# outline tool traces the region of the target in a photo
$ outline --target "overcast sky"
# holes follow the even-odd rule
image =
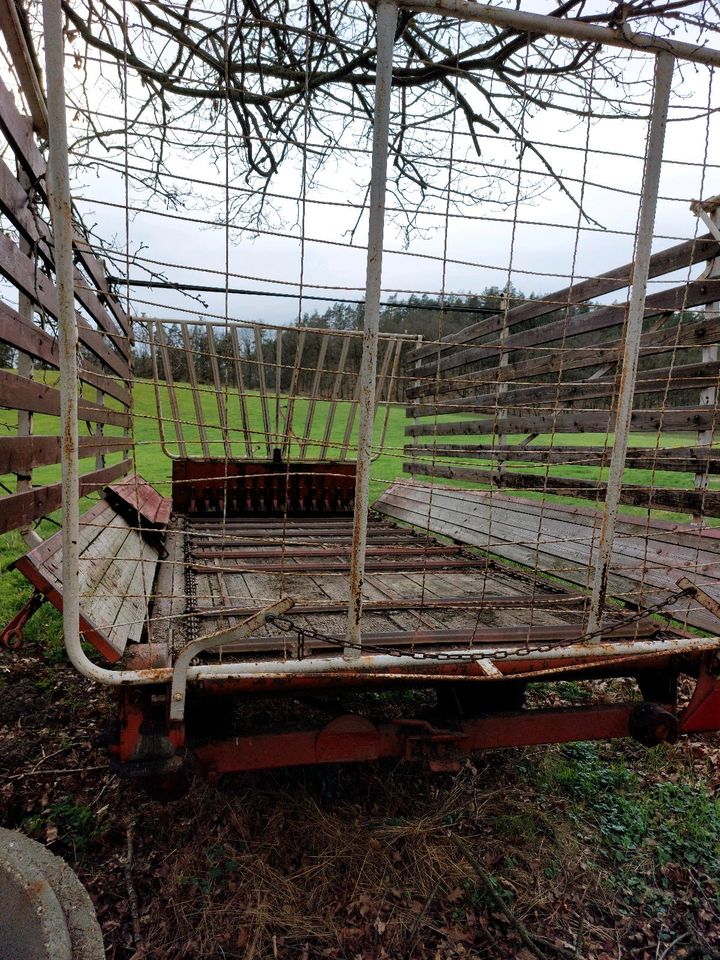
[[[488,182],[487,201],[468,206],[445,223],[443,203],[432,205],[418,221],[422,228],[408,242],[391,218],[386,233],[383,281],[386,296],[395,291],[437,294],[479,292],[489,285],[503,286],[509,281],[524,292],[550,292],[565,286],[569,278],[596,275],[631,259],[647,131],[646,119],[603,119],[588,123],[585,119],[547,111],[527,120],[527,138],[542,144],[541,150],[576,198],[582,194],[584,211],[598,224],[579,218],[576,207],[547,176],[539,176],[542,162],[526,151],[520,160],[516,146],[489,133],[482,141],[484,171],[506,176],[505,199],[513,201],[519,177],[519,203],[497,204],[497,190]],[[184,179],[175,183],[192,190],[184,210],[169,211],[143,191],[130,186],[131,217],[126,238],[123,173],[85,171],[75,181],[75,197],[86,220],[122,251],[127,241],[131,251],[168,266],[150,266],[177,282],[226,285],[226,239],[229,243],[229,286],[297,294],[302,276],[304,300],[240,295],[229,295],[226,314],[235,319],[293,323],[299,313],[326,307],[313,296],[362,298],[367,220],[363,215],[351,243],[351,234],[370,174],[367,155],[344,155],[324,171],[320,183],[306,188],[304,245],[296,204],[280,203],[270,231],[256,236],[240,226],[229,230],[206,223],[223,218],[224,172],[203,161],[191,162],[179,151],[167,161],[171,172],[203,182],[191,187]],[[688,208],[691,199],[720,193],[720,126],[716,113],[708,123],[709,69],[687,64],[677,71],[667,135],[656,230],[655,250],[694,235],[698,224]],[[134,290],[133,312],[159,316],[226,315],[224,295],[201,294],[209,309],[172,291]],[[299,169],[289,166],[274,180],[271,190],[297,197],[303,192]],[[457,135],[452,145],[448,137],[444,159],[474,158],[467,136]],[[650,76],[652,58],[635,55],[624,70],[629,77]],[[599,93],[614,100],[619,92],[605,84]],[[549,5],[540,0],[523,8],[543,12]],[[462,190],[464,178],[456,173],[452,184]],[[130,271],[135,278],[148,276],[136,265]],[[711,107],[720,107],[717,81]],[[446,244],[448,263],[441,262]],[[69,59],[69,85],[74,81]]]

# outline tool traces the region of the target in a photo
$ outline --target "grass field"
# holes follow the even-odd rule
[[[133,390],[133,410],[136,466],[139,473],[168,494],[172,463],[161,445],[161,429],[163,425],[168,454],[178,455],[178,446],[166,396],[161,397],[163,423],[159,424],[155,391],[151,381],[137,381]],[[408,441],[404,431],[408,421],[403,407],[394,406],[390,409],[384,434],[385,406],[376,417],[375,442],[381,450],[373,465],[371,497],[376,498],[387,485],[403,475],[404,447]],[[189,456],[200,456],[202,452],[192,392],[186,384],[177,384],[177,393],[181,423]],[[658,487],[692,489],[694,475],[665,470],[634,470],[625,471],[626,483],[653,484]],[[208,386],[200,390],[201,408],[211,455],[223,456],[224,450],[215,394]],[[544,474],[589,480],[604,479],[608,470],[592,466],[560,464],[535,468]],[[229,396],[229,427],[233,455],[241,458],[249,455],[242,431],[237,396]],[[249,419],[255,426],[252,455],[262,457],[267,453],[262,432],[263,419],[259,397],[251,392],[246,399]],[[333,459],[342,445],[350,403],[340,401],[332,427],[327,456]],[[607,441],[604,434],[554,434],[552,445],[601,446]],[[309,440],[317,445],[308,448],[308,453],[316,453],[323,438],[329,406],[326,401],[318,401]],[[296,398],[290,435],[303,436],[309,402],[304,398]],[[33,430],[39,434],[58,435],[59,426],[57,418],[35,415]],[[32,481],[37,485],[59,480],[59,466],[35,469]],[[489,467],[489,460],[453,458],[447,461],[437,457],[437,463],[449,462],[457,466]],[[13,411],[1,411],[0,428],[14,433],[18,415]],[[678,446],[693,442],[688,436],[665,434],[659,443],[664,447]],[[655,434],[633,434],[630,445],[653,447],[657,441]],[[287,409],[287,397],[281,395],[279,422],[282,430]],[[358,428],[356,416],[350,436],[350,459],[353,455]],[[505,470],[533,470],[532,464],[506,465]],[[274,397],[269,400],[271,431],[275,424]],[[290,458],[297,457],[300,447],[296,439],[290,446]],[[559,501],[588,505],[588,500],[564,497]],[[542,436],[533,441],[532,446],[547,445],[551,438]],[[57,383],[57,374],[50,372],[43,375],[47,383]],[[120,428],[105,427],[106,436],[120,435]],[[14,485],[14,477],[7,476],[0,479],[8,488]],[[664,513],[667,517],[681,521],[687,519],[686,515]],[[507,436],[506,443],[520,442],[524,436]],[[93,461],[82,461],[81,469],[92,470]],[[479,486],[470,482],[452,481],[454,486]],[[467,415],[458,414],[444,419],[468,419]],[[720,487],[720,480],[711,478],[711,488]],[[642,508],[626,508],[631,512],[643,513]],[[542,496],[525,490],[523,496]],[[461,443],[463,438],[447,441]],[[120,458],[116,454],[108,463]],[[437,483],[449,482],[438,478]]]

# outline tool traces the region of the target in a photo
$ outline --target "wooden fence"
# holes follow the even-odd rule
[[[538,493],[549,499],[577,497],[603,503],[607,492],[602,469],[610,463],[617,396],[620,382],[627,300],[599,305],[591,301],[627,289],[632,281],[632,263],[598,277],[578,281],[564,290],[521,304],[479,321],[457,334],[409,352],[404,373],[416,379],[406,390],[409,403],[405,470],[409,474]],[[626,469],[651,472],[649,476],[626,474],[621,503],[697,515],[720,516],[720,491],[712,490],[712,477],[720,472],[720,450],[714,446],[720,364],[715,346],[720,338],[720,277],[711,262],[720,254],[720,244],[708,234],[654,254],[649,271],[656,288],[647,297]],[[708,260],[711,266],[699,278],[672,285],[672,275]]]
[[[38,142],[47,135],[42,85],[37,64],[18,7],[9,0],[0,0],[0,26],[13,64],[17,94],[0,78],[0,155],[0,238],[0,275],[4,281],[0,303],[0,344],[5,344],[5,365],[0,371],[0,407],[13,412],[2,415],[6,432],[0,438],[0,473],[3,494],[0,498],[0,532],[26,527],[61,506],[61,483],[36,478],[33,471],[60,463],[62,452],[60,429],[59,353],[56,333],[58,294],[54,278],[54,246],[46,195],[46,161]],[[89,494],[126,473],[131,465],[131,336],[128,316],[108,285],[104,264],[95,254],[79,223],[74,227],[75,285],[82,393],[78,414],[87,431],[80,440],[84,469],[80,481],[80,495]],[[25,100],[25,110],[18,107],[20,89]]]

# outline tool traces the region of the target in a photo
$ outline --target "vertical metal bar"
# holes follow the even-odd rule
[[[705,206],[703,219],[711,226],[720,227],[720,197],[714,197]],[[704,389],[700,392],[699,405],[715,406],[717,402],[717,387],[714,385]],[[708,262],[707,270],[703,274],[703,279],[711,279],[720,278],[720,256]],[[710,363],[717,361],[719,352],[717,343],[702,348],[702,363]],[[694,485],[696,489],[703,490],[707,489],[709,484],[709,472],[707,464],[704,469],[696,473]],[[701,446],[710,446],[713,442],[714,428],[697,432],[697,443]],[[709,321],[720,317],[720,301],[705,305],[704,315]],[[703,519],[699,514],[693,517],[694,523],[701,523]],[[702,204],[697,205],[702,208]]]
[[[306,334],[304,330],[301,330],[298,335],[295,359],[289,390],[287,408],[283,433],[283,442],[282,447],[284,455],[289,459],[290,453],[290,437],[292,430],[292,425],[299,377],[302,364],[302,358]]]
[[[272,458],[272,450],[267,393],[262,337],[259,326],[255,326],[254,330],[255,338],[256,358],[261,406],[268,458]]]
[[[249,423],[247,407],[247,400],[242,370],[242,365],[240,348],[237,334],[237,330],[234,326],[230,328],[230,334],[233,352],[239,403],[242,423],[242,427],[245,443],[245,457],[251,458],[253,452],[252,439],[249,428]]]
[[[588,627],[590,633],[599,627],[607,590],[607,582],[612,556],[615,526],[619,505],[632,414],[632,410],[644,314],[645,301],[666,127],[674,64],[673,55],[660,52],[656,57],[653,101],[638,227],[631,293],[626,322],[624,352],[615,423],[613,449],[608,477],[606,500],[596,558]]]
[[[381,455],[384,446],[392,403],[393,393],[397,394],[397,381],[400,361],[403,344],[403,340],[398,338],[394,343],[395,353],[387,394],[384,416],[380,436],[378,442],[378,450],[373,459],[373,461],[377,460]]]
[[[369,210],[369,223],[366,274],[363,349],[361,364],[360,418],[358,443],[353,536],[350,575],[350,589],[346,657],[359,657],[361,640],[362,590],[364,578],[368,520],[369,492],[375,393],[382,270],[386,183],[392,84],[393,49],[397,22],[398,7],[394,0],[378,0],[376,9],[377,55],[375,93],[375,106]]]
[[[229,439],[226,407],[215,345],[213,325],[207,322],[206,329],[210,365],[216,397],[220,427],[223,443],[224,455],[226,459],[232,459],[232,452]]]
[[[188,378],[190,383],[202,453],[205,458],[211,457],[205,427],[204,416],[192,346],[187,325],[181,324],[182,335],[188,373]]]
[[[180,456],[185,458],[187,454],[178,401],[172,371],[172,366],[161,320],[157,320],[155,325],[156,329],[156,337],[161,356],[167,392],[174,421],[175,431]],[[151,338],[151,349],[154,359],[155,349],[152,336],[152,330],[150,326],[149,330]]]
[[[80,497],[78,463],[78,335],[74,305],[74,271],[72,241],[72,214],[68,162],[68,148],[65,105],[64,56],[64,38],[60,0],[43,0],[43,22],[48,104],[49,154],[46,177],[48,197],[52,223],[58,308],[58,331],[61,409],[62,550],[63,626],[65,645],[72,663],[84,657],[79,633],[80,595],[79,566],[79,503]]]
[[[325,360],[327,352],[328,344],[330,339],[329,335],[321,335],[321,340],[316,369],[308,405],[306,418],[302,436],[299,454],[299,459],[303,459],[310,441],[313,420],[321,386]]]
[[[280,436],[280,402],[282,382],[282,342],[283,332],[280,330],[276,332],[275,359],[275,418],[274,439],[273,448],[281,447]]]
[[[152,332],[152,324],[148,322],[148,341],[150,350],[152,373],[152,379],[154,391],[161,451],[170,459],[174,458],[168,447],[165,429],[165,420],[160,391],[160,381],[155,338]]]
[[[352,432],[354,425],[356,413],[359,406],[362,382],[361,376],[357,375],[355,385],[352,396],[348,401],[348,407],[343,438],[339,453],[339,459],[343,460],[347,459],[347,455],[350,444]]]
[[[338,397],[341,385],[350,344],[350,337],[343,337],[342,345],[328,410],[323,436],[322,445],[320,452],[319,459],[325,459],[330,441],[337,405]]]
[[[18,375],[31,379],[33,375],[33,361],[30,355],[17,350],[16,368]],[[34,323],[34,305],[32,300],[23,293],[18,292],[18,314],[30,323]],[[32,425],[33,417],[31,412],[23,410],[18,410],[17,433],[19,437],[29,437],[32,433]],[[42,539],[31,526],[21,528],[20,532],[28,547],[35,547],[41,543]],[[17,493],[29,490],[32,485],[32,468],[29,468],[28,473],[16,473]],[[26,193],[29,205],[32,186],[30,180],[23,168],[18,163],[18,179]],[[20,234],[19,245],[21,253],[28,257],[33,258],[33,250],[31,244]],[[33,259],[33,268],[38,268]],[[97,429],[101,429],[101,425],[97,424]]]

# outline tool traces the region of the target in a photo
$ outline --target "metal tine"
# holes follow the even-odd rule
[[[303,460],[309,443],[314,416],[321,386],[322,378],[329,340],[329,336],[322,336],[317,365],[313,382],[311,396],[309,399],[306,420],[300,445],[299,458]]]
[[[228,433],[227,413],[224,392],[221,381],[217,355],[215,347],[214,327],[209,322],[206,326],[206,331],[210,364],[216,396],[216,401],[225,457],[228,459],[232,458],[232,450]]]
[[[252,437],[250,432],[247,405],[247,400],[244,381],[240,348],[236,327],[230,326],[230,335],[233,353],[237,387],[243,433],[245,444],[245,454],[248,458],[252,457],[253,452]]]
[[[397,392],[397,382],[403,343],[402,339],[398,339],[394,341],[395,351],[395,356],[390,377],[381,432],[378,444],[378,450],[372,459],[375,461],[380,457],[386,436],[392,402],[393,391]],[[375,401],[379,402],[380,397],[379,393]]]
[[[168,397],[170,404],[180,456],[184,458],[187,454],[186,446],[173,374],[171,361],[162,323],[156,320],[156,338],[161,358]],[[151,350],[153,355],[154,373],[155,375],[157,367],[155,359],[155,339],[150,335]]]
[[[354,425],[356,412],[360,401],[360,393],[361,379],[357,375],[352,399],[349,404],[343,439],[339,454],[339,459],[343,460],[347,459],[348,450],[350,445],[352,432]]]
[[[181,327],[188,372],[188,376],[191,388],[199,435],[203,456],[209,459],[210,453],[205,426],[197,374],[195,366],[192,346],[186,324]]]
[[[273,448],[281,446],[280,439],[280,407],[282,371],[282,331],[277,331],[275,345],[275,413],[274,436]]]
[[[337,399],[341,384],[350,343],[350,338],[344,337],[335,378],[323,436],[322,445],[320,452],[320,459],[326,458],[337,406]]]
[[[289,458],[293,417],[299,376],[302,363],[302,357],[305,341],[305,331],[301,331],[298,336],[295,360],[289,391],[284,430],[283,447],[284,455]]]
[[[258,379],[261,409],[268,457],[272,457],[272,447],[268,405],[267,398],[267,391],[263,350],[262,337],[259,325],[255,326],[254,330],[256,353],[256,360],[258,372]]]

